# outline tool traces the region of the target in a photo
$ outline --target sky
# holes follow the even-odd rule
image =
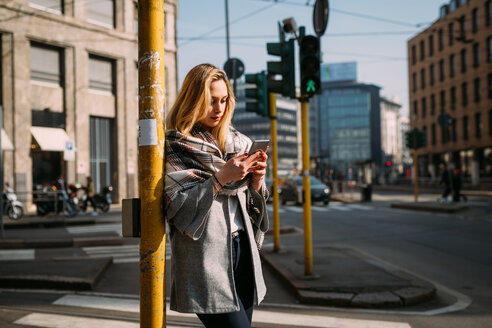
[[[408,88],[407,41],[422,31],[438,18],[439,7],[447,2],[443,0],[329,0],[330,11],[327,29],[321,39],[322,63],[357,62],[357,77],[359,82],[375,84],[381,87],[381,95],[390,99],[396,99],[402,106],[402,115],[408,116]],[[278,42],[278,22],[293,16],[299,26],[305,26],[307,34],[315,34],[312,20],[314,0],[228,0],[229,16],[230,54],[232,58],[238,58],[245,64],[245,73],[256,73],[266,69],[266,61],[278,59],[268,55],[266,49],[266,42]],[[208,62],[222,68],[227,59],[225,19],[225,0],[179,0],[177,28],[178,44],[178,80],[180,86],[187,72],[196,64]],[[296,78],[299,82],[298,69]]]

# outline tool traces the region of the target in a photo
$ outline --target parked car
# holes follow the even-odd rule
[[[297,176],[292,178],[286,179],[284,183],[281,187],[279,191],[280,194],[279,197],[282,204],[286,204],[287,202],[292,201],[299,205],[304,202],[304,197],[302,183],[302,176]],[[310,177],[311,191],[311,202],[322,202],[326,205],[328,205],[330,200],[331,193],[330,188],[314,177]]]

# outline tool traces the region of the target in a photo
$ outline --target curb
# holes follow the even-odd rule
[[[407,203],[400,202],[396,203],[391,203],[390,207],[393,208],[407,209],[411,210],[422,211],[438,212],[443,213],[454,213],[465,210],[469,208],[467,205],[448,204],[430,203]]]
[[[16,239],[0,240],[0,249],[13,249],[36,248],[66,248],[75,247],[98,246],[121,245],[123,244],[123,238],[120,236],[107,236],[103,237],[97,236],[99,237],[81,237],[65,239],[47,239],[41,240],[29,239],[31,240]]]
[[[0,287],[17,288],[49,289],[87,291],[92,290],[103,274],[112,263],[112,257],[95,259],[81,258],[71,258],[47,260],[21,261],[3,261],[0,270]],[[14,274],[11,272],[28,272],[28,274]]]
[[[296,276],[286,267],[275,260],[275,256],[283,256],[288,257],[294,262],[295,258],[290,250],[282,250],[278,253],[268,250],[260,252],[261,257],[270,267],[296,295],[296,296],[301,303],[329,306],[347,307],[356,308],[392,308],[418,304],[431,299],[436,295],[436,289],[432,284],[397,270],[391,270],[373,261],[366,261],[358,254],[353,257],[370,265],[377,269],[406,282],[400,285],[374,286],[355,287],[351,286],[346,287],[322,285],[319,282],[321,278],[327,280],[327,277],[312,276],[314,277]],[[353,250],[348,251],[352,253],[357,253]],[[317,283],[309,283],[313,281],[317,281]]]

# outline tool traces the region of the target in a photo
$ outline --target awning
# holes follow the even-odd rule
[[[66,142],[70,140],[64,129],[57,128],[37,127],[32,127],[30,128],[32,135],[42,151],[65,151],[66,146]]]
[[[1,131],[1,149],[4,150],[15,150],[11,141],[8,137],[7,134],[3,128]]]

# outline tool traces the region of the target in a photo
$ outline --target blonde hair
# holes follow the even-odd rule
[[[172,129],[188,135],[193,126],[206,117],[211,103],[210,87],[212,82],[223,80],[226,85],[228,96],[225,110],[223,116],[218,125],[211,130],[212,134],[216,139],[220,149],[224,152],[227,137],[235,105],[235,99],[225,72],[210,64],[205,63],[197,65],[189,71],[184,80],[176,101],[171,110],[166,123],[168,129]]]

